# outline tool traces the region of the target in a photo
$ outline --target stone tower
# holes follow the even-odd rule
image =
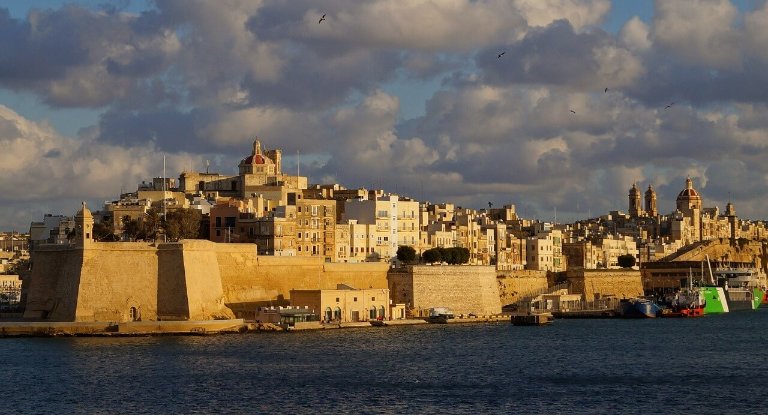
[[[642,216],[643,212],[641,202],[641,197],[640,192],[635,183],[633,183],[632,187],[629,192],[629,213],[631,217],[636,218]]]
[[[93,237],[93,231],[94,219],[90,211],[86,206],[86,204],[83,200],[81,209],[77,212],[74,219],[75,221],[76,235],[74,241],[76,247],[86,248],[91,246],[94,240]]]
[[[693,187],[692,180],[689,176],[686,180],[686,188],[680,192],[676,200],[676,204],[677,210],[681,212],[685,218],[689,218],[692,229],[691,230],[692,239],[691,242],[701,241],[701,220],[702,198]]]
[[[657,196],[655,191],[651,185],[649,185],[645,193],[645,210],[648,216],[652,217],[656,217],[658,215],[657,206]]]
[[[738,219],[736,215],[735,208],[731,202],[729,201],[726,206],[726,216],[728,219],[730,230],[730,238],[733,243],[740,236],[739,231],[739,223]]]

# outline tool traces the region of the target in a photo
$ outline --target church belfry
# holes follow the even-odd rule
[[[648,188],[645,193],[645,210],[648,216],[652,217],[656,217],[658,215],[657,204],[657,196],[655,191],[651,185],[649,184]]]
[[[641,203],[641,199],[640,192],[635,183],[633,183],[632,187],[629,192],[629,213],[631,217],[636,218],[642,216],[643,212]]]

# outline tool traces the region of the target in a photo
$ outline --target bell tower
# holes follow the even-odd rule
[[[629,192],[629,213],[631,217],[636,218],[643,214],[640,192],[635,183],[633,183],[632,187]]]

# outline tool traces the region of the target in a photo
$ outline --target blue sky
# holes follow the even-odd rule
[[[160,172],[164,153],[171,172],[202,168],[208,159],[212,169],[231,174],[257,135],[267,148],[283,148],[287,171],[296,171],[296,152],[301,151],[301,171],[315,183],[337,182],[349,188],[376,185],[408,196],[478,208],[512,202],[525,217],[550,218],[556,208],[559,220],[571,220],[626,207],[627,193],[633,182],[658,189],[661,212],[673,211],[675,197],[689,175],[709,206],[723,207],[730,196],[741,216],[766,219],[768,168],[762,165],[768,148],[766,99],[760,88],[768,79],[768,12],[764,1],[695,0],[675,2],[586,0],[495,0],[432,2],[426,0],[353,2],[326,0],[208,2],[193,0],[106,2],[102,1],[31,1],[0,4],[9,13],[0,19],[0,142],[8,149],[0,164],[5,176],[19,178],[3,185],[0,227],[22,230],[46,213],[72,214],[83,199],[96,206]]]

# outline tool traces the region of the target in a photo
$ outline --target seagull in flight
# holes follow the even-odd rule
[[[604,93],[607,93],[609,88],[606,87],[604,90]]]
[[[326,20],[326,14],[323,14],[321,18],[319,19],[318,23],[319,25],[322,21]]]
[[[576,112],[575,111],[571,109],[570,112],[574,114],[576,114]]]
[[[669,103],[671,104],[666,105],[664,109],[666,109],[664,110],[668,109],[674,105],[674,102]]]
[[[497,58],[501,58],[506,52],[507,51],[503,51],[497,55]]]

